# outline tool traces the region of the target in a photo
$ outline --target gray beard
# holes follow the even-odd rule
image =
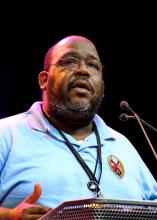
[[[48,108],[49,115],[51,115],[58,120],[67,121],[73,121],[84,122],[86,119],[86,122],[91,121],[94,117],[94,116],[98,111],[103,99],[103,90],[102,90],[100,95],[98,96],[96,100],[92,100],[88,105],[80,102],[74,103],[67,98],[64,97],[64,100],[58,97],[51,93],[51,94],[48,101],[49,103],[49,110]]]

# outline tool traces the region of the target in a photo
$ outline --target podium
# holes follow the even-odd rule
[[[142,201],[124,200],[120,200],[106,199],[102,197],[101,197],[96,198],[82,199],[80,200],[66,201],[54,209],[50,211],[45,215],[40,218],[40,220],[126,220],[157,220],[157,200],[156,202],[150,201]]]

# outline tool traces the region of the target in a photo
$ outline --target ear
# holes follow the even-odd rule
[[[47,71],[41,71],[39,74],[38,79],[39,85],[41,90],[46,90],[47,87],[48,73]]]

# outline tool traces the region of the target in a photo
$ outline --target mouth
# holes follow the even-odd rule
[[[70,85],[70,89],[77,89],[91,91],[89,92],[93,91],[93,89],[89,84],[88,82],[82,80],[78,80],[74,82],[73,82],[71,86]]]

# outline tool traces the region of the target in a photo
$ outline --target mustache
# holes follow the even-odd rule
[[[95,90],[92,86],[90,82],[88,81],[87,77],[83,76],[77,76],[73,81],[69,82],[68,87],[68,91],[75,87],[75,85],[77,85],[78,84],[79,86],[79,82],[77,81],[81,81],[80,83],[81,85],[81,82],[85,84],[86,85],[84,86],[89,88],[87,89],[93,93],[95,92]]]

